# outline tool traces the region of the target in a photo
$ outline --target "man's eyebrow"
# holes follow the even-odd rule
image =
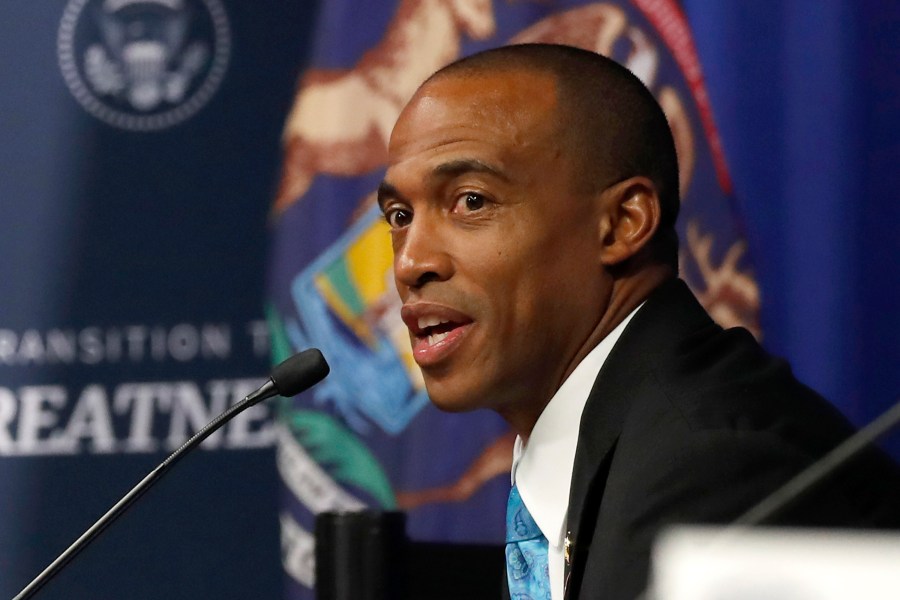
[[[449,178],[472,172],[486,173],[508,182],[510,178],[494,166],[477,159],[460,159],[443,163],[435,167],[428,177],[432,179],[438,179]],[[386,202],[391,199],[406,200],[395,186],[385,180],[379,184],[377,191],[377,203],[383,209]]]
[[[379,185],[377,191],[377,202],[380,208],[383,210],[385,202],[392,198],[401,198],[401,195],[394,186],[386,181],[382,181]]]

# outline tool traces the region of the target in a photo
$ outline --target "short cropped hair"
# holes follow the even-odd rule
[[[596,53],[574,47],[554,44],[521,44],[495,48],[465,57],[448,65],[431,76],[428,81],[449,76],[478,75],[522,69],[550,73],[555,76],[558,84],[561,113],[559,117],[560,130],[568,142],[570,151],[581,160],[576,171],[584,175],[582,184],[599,191],[633,176],[645,176],[653,182],[660,200],[661,222],[651,243],[654,259],[678,270],[678,240],[675,225],[680,203],[677,157],[673,137],[664,113],[652,94],[635,75],[617,62]]]

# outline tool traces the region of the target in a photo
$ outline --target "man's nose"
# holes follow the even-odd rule
[[[443,281],[452,276],[453,264],[446,242],[446,234],[438,221],[429,215],[415,218],[409,226],[399,247],[395,249],[394,274],[398,285],[411,289],[420,288],[432,281]]]

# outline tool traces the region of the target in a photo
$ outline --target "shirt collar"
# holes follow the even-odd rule
[[[551,546],[559,550],[563,542],[572,473],[581,415],[595,380],[602,366],[627,324],[643,304],[636,308],[582,360],[553,396],[539,417],[526,443],[518,435],[515,442],[511,475],[512,484],[517,486],[525,505]]]

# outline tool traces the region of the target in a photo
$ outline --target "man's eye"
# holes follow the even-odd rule
[[[457,204],[457,208],[468,212],[472,212],[484,208],[487,200],[482,195],[472,192],[468,192],[459,197]]]
[[[385,211],[384,216],[387,223],[394,229],[398,229],[408,226],[412,219],[412,212],[402,208],[392,208]]]

